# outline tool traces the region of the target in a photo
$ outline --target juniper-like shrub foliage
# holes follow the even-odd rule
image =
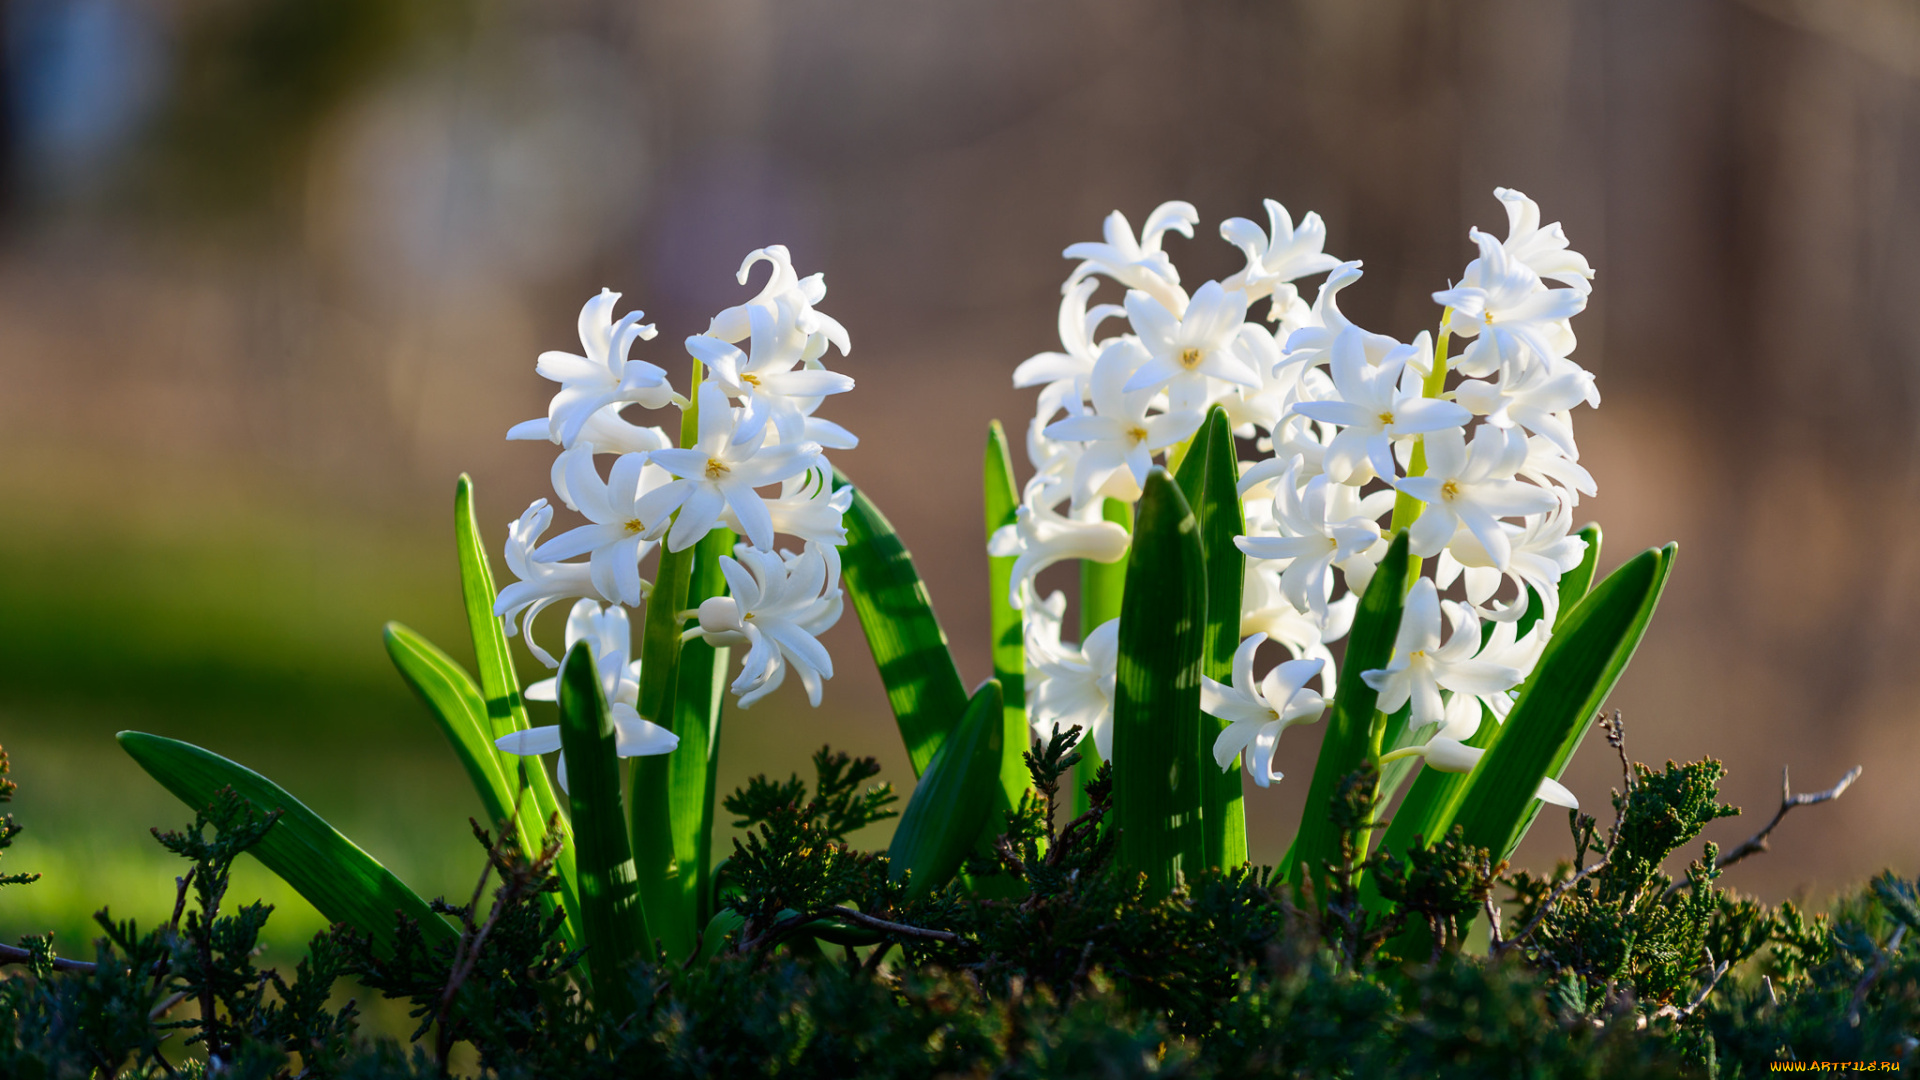
[[[1709,843],[1677,882],[1660,867],[1728,808],[1717,800],[1718,762],[1627,768],[1611,827],[1572,815],[1573,859],[1545,876],[1511,873],[1455,834],[1405,852],[1365,852],[1381,823],[1368,776],[1351,777],[1334,803],[1343,841],[1325,876],[1328,904],[1260,869],[1194,875],[1162,900],[1116,866],[1110,776],[1094,777],[1087,810],[1069,819],[1063,782],[1079,763],[1074,729],[1027,752],[1034,788],[960,882],[916,899],[888,876],[886,856],[849,847],[853,832],[892,813],[874,762],[821,750],[812,783],[754,778],[724,803],[749,831],[718,878],[713,936],[692,956],[659,955],[628,970],[631,1014],[596,1011],[579,953],[566,948],[544,898],[555,886],[556,839],[525,853],[511,831],[475,830],[486,864],[467,901],[433,905],[460,933],[437,946],[404,918],[390,949],[340,926],[318,936],[290,981],[251,962],[269,907],[228,903],[228,869],[277,822],[225,789],[183,830],[155,835],[190,866],[174,884],[174,917],[146,931],[103,911],[92,963],[54,958],[44,937],[0,954],[16,971],[0,981],[0,1077],[171,1077],[441,1077],[461,1044],[486,1077],[1437,1077],[1730,1077],[1763,1074],[1773,1061],[1878,1061],[1906,1070],[1920,1023],[1920,888],[1889,873],[1817,916],[1734,896],[1716,885],[1721,859]],[[407,999],[418,1022],[409,1045],[366,1037],[348,991]],[[1486,956],[1466,947],[1478,919],[1488,919]],[[1376,879],[1378,896],[1352,885],[1362,865]]]

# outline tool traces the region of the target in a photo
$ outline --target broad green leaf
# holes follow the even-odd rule
[[[1120,617],[1130,553],[1112,563],[1100,563],[1083,559],[1080,570],[1081,592],[1080,596],[1081,642],[1099,626]],[[1076,817],[1090,809],[1085,787],[1097,774],[1101,759],[1088,732],[1088,737],[1076,748],[1081,756],[1074,772],[1072,811]],[[1103,500],[1103,518],[1131,531],[1134,526],[1134,506],[1123,501],[1111,498]]]
[[[1498,859],[1508,856],[1539,808],[1534,792],[1541,777],[1559,777],[1636,649],[1663,590],[1676,548],[1671,545],[1664,549],[1649,549],[1620,567],[1580,602],[1548,645],[1532,678],[1485,755],[1474,769],[1452,822],[1461,825],[1468,843],[1489,848]]]
[[[900,818],[889,849],[890,873],[896,881],[911,871],[910,889],[919,895],[942,887],[953,877],[991,819],[995,805],[1005,796],[999,781],[1004,732],[1002,690],[997,680],[987,680],[973,695],[958,725],[946,738],[918,782]]]
[[[282,811],[282,818],[249,853],[300,893],[331,922],[346,922],[385,948],[395,944],[396,913],[417,921],[428,944],[449,943],[458,939],[458,932],[395,875],[276,783],[248,768],[190,743],[139,732],[123,731],[116,736],[120,745],[141,767],[196,812],[209,806],[218,790],[229,786],[263,812]]]
[[[1162,897],[1171,891],[1180,873],[1195,874],[1208,860],[1201,815],[1205,770],[1218,771],[1204,741],[1199,707],[1201,667],[1207,623],[1207,583],[1198,525],[1179,487],[1163,468],[1149,472],[1138,508],[1120,620],[1112,737],[1114,822],[1119,831],[1118,861],[1126,874],[1145,873],[1150,894]]]
[[[1195,516],[1206,569],[1207,617],[1201,673],[1221,683],[1231,683],[1232,660],[1238,645],[1245,557],[1233,540],[1246,533],[1244,510],[1238,492],[1239,471],[1234,437],[1225,411],[1217,405],[1194,440],[1175,477]],[[1198,718],[1201,729],[1202,814],[1208,865],[1221,868],[1240,866],[1248,861],[1241,763],[1237,757],[1225,771],[1212,761],[1212,747],[1227,723],[1204,713]]]
[[[1422,768],[1396,811],[1382,840],[1382,849],[1398,852],[1409,850],[1417,837],[1428,842],[1449,829],[1472,773],[1451,773]],[[1585,597],[1603,544],[1599,525],[1588,525],[1578,533],[1588,543],[1582,562],[1559,581],[1559,611],[1554,631],[1564,627],[1569,616]],[[1499,736],[1503,725],[1487,715],[1473,736],[1466,740],[1468,746],[1485,749]],[[1414,759],[1402,759],[1410,765]]]
[[[558,690],[561,733],[578,854],[577,862],[588,968],[594,985],[596,1006],[609,1016],[626,1016],[633,1007],[625,970],[636,958],[652,959],[651,937],[621,810],[621,784],[616,747],[617,735],[588,641],[570,648],[562,667]]]
[[[449,741],[480,798],[488,820],[497,824],[514,819],[514,791],[501,768],[488,725],[485,701],[470,675],[446,654],[412,630],[397,622],[389,622],[384,629],[384,640],[389,655],[404,678],[425,703]],[[522,850],[537,850],[537,845],[530,846],[522,829]]]
[[[1025,657],[1022,613],[1011,606],[1009,596],[1015,556],[990,557],[988,579],[991,647],[994,675],[1004,690],[1004,740],[1001,780],[1007,799],[1004,809],[1013,809],[1030,785],[1030,776],[1023,757],[1031,742],[1025,707]],[[1014,524],[1019,503],[1007,438],[998,420],[990,422],[983,469],[984,532],[989,540],[998,529]]]
[[[1391,659],[1411,574],[1407,532],[1397,533],[1362,597],[1348,639],[1347,650],[1339,672],[1335,698],[1308,791],[1300,826],[1284,866],[1295,882],[1311,877],[1318,883],[1340,847],[1330,808],[1338,783],[1364,763],[1378,760],[1385,719],[1376,709],[1377,693],[1362,677],[1365,671],[1385,668]],[[1325,889],[1316,889],[1316,896],[1326,896]]]
[[[456,485],[456,539],[464,604],[474,649],[491,742],[529,726],[518,678],[514,671],[502,621],[492,613],[497,592],[478,522],[471,479],[462,473]],[[518,790],[525,790],[532,798],[516,798],[519,809],[517,828],[523,850],[536,851],[549,821],[558,821],[564,843],[555,865],[561,885],[561,902],[568,913],[570,940],[578,933],[579,908],[570,825],[559,809],[544,767],[537,760],[494,750],[502,775]]]
[[[968,706],[968,698],[925,587],[901,538],[872,502],[856,486],[850,508],[843,519],[849,537],[842,552],[842,578],[864,632],[916,776],[923,774],[943,741]],[[835,472],[835,489],[851,485],[843,475]]]

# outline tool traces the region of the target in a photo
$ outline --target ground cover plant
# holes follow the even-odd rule
[[[1013,377],[1040,392],[1023,440],[1032,476],[1016,485],[1009,439],[990,426],[982,474],[995,675],[967,693],[904,541],[827,455],[858,438],[817,411],[855,385],[824,362],[851,340],[783,246],[750,252],[738,279],[769,266],[761,291],[688,339],[687,393],[633,349],[657,333],[605,291],[581,308],[581,353],[542,353],[539,373],[560,384],[547,412],[508,437],[554,445],[553,490],[509,525],[501,588],[482,542],[473,484],[459,480],[455,536],[477,672],[395,623],[386,646],[474,782],[485,873],[466,903],[425,899],[272,780],[204,748],[130,731],[121,747],[197,814],[191,828],[158,839],[190,863],[168,923],[145,931],[107,916],[93,962],[58,959],[40,938],[5,953],[27,972],[0,985],[0,1051],[20,1074],[436,1075],[457,1064],[499,1075],[1473,1075],[1661,1075],[1843,1056],[1901,1067],[1912,1044],[1914,886],[1889,875],[1827,917],[1735,898],[1716,882],[1795,806],[1839,795],[1791,796],[1750,844],[1722,857],[1709,843],[1677,881],[1661,867],[1720,815],[1718,763],[1631,765],[1617,713],[1604,729],[1624,768],[1605,830],[1559,781],[1645,633],[1675,559],[1673,546],[1639,553],[1597,582],[1601,534],[1572,515],[1595,481],[1578,462],[1573,410],[1600,404],[1595,378],[1571,358],[1594,271],[1524,194],[1501,188],[1507,237],[1471,232],[1478,254],[1436,299],[1439,328],[1404,341],[1355,326],[1337,307],[1362,270],[1323,253],[1325,226],[1268,202],[1266,226],[1234,218],[1219,228],[1247,265],[1188,293],[1161,242],[1200,220],[1184,202],[1157,207],[1139,233],[1116,211],[1099,241],[1068,247],[1058,350],[1035,355]],[[918,781],[902,805],[869,759],[820,750],[810,780],[758,778],[722,799],[714,789],[727,696],[749,709],[793,676],[818,707],[835,663],[819,639],[853,601]],[[249,960],[269,908],[227,904],[228,868],[245,851],[334,920],[291,981]],[[1325,720],[1300,829],[1278,867],[1249,865],[1242,781],[1279,782],[1285,728]],[[355,1040],[355,1011],[329,996],[343,978],[412,1005],[411,1048]],[[1544,803],[1566,808],[1573,859],[1543,876],[1506,865]],[[1063,641],[1068,598],[1039,581],[1078,564],[1080,641]],[[542,610],[569,600],[559,655],[536,639]],[[851,849],[851,832],[898,815],[886,852]],[[508,646],[515,635],[553,676],[523,684]],[[749,831],[725,859],[712,850],[717,812]],[[553,702],[556,722],[536,725],[528,702]],[[666,411],[678,424],[641,426],[637,411]],[[561,506],[585,522],[548,536]],[[1326,273],[1311,305],[1294,282]]]

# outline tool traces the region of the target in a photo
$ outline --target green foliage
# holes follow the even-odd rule
[[[205,808],[219,790],[231,788],[263,812],[280,814],[281,826],[252,847],[252,853],[331,920],[347,923],[379,940],[391,937],[396,909],[418,922],[430,938],[451,939],[452,929],[431,914],[426,902],[371,856],[285,790],[251,769],[188,743],[132,731],[119,733],[118,743],[147,772],[190,807]]]
[[[1194,513],[1204,566],[1207,611],[1201,669],[1205,676],[1223,684],[1231,682],[1233,656],[1239,643],[1245,557],[1234,541],[1247,531],[1244,510],[1237,488],[1240,476],[1231,424],[1223,408],[1215,405],[1180,465],[1175,478]],[[1198,764],[1202,803],[1201,816],[1207,866],[1232,867],[1247,863],[1247,852],[1242,769],[1237,758],[1226,771],[1212,766],[1212,746],[1227,724],[1218,718],[1201,714]]]
[[[1187,500],[1164,468],[1149,472],[1139,504],[1120,620],[1112,720],[1116,819],[1120,830],[1119,857],[1131,872],[1144,873],[1154,895],[1168,894],[1181,874],[1193,875],[1208,864],[1203,811],[1203,775],[1216,769],[1206,734],[1216,727],[1200,713],[1201,667],[1207,631],[1207,580],[1200,531]]]
[[[18,785],[6,777],[11,765],[4,749],[0,747],[0,804],[11,802]],[[10,813],[0,817],[0,852],[4,852],[11,844],[23,827],[17,824]],[[38,878],[38,874],[0,874],[0,886],[30,883]]]
[[[1334,856],[1311,881],[1289,885],[1263,869],[1201,870],[1161,897],[1119,863],[1110,766],[1088,784],[1089,811],[1064,822],[1080,732],[1074,728],[1024,753],[1031,786],[975,875],[999,874],[1010,894],[989,899],[950,887],[913,898],[890,877],[886,855],[851,850],[846,838],[892,811],[875,762],[820,750],[812,783],[756,777],[724,802],[752,830],[723,872],[713,941],[695,958],[642,954],[588,985],[545,900],[555,889],[556,833],[535,854],[475,826],[488,864],[467,904],[433,903],[454,934],[434,940],[403,913],[382,945],[344,925],[318,937],[291,980],[253,965],[267,907],[228,902],[228,871],[236,857],[269,842],[287,823],[231,789],[216,791],[188,829],[157,836],[193,866],[178,882],[175,919],[146,931],[102,914],[93,965],[53,959],[43,938],[5,954],[25,970],[0,982],[0,1076],[53,1077],[199,1075],[209,1054],[225,1076],[438,1077],[461,1043],[482,1076],[1087,1077],[1658,1077],[1760,1075],[1776,1060],[1904,1062],[1920,1025],[1920,888],[1888,874],[1814,918],[1722,892],[1709,843],[1678,885],[1659,868],[1728,808],[1717,800],[1718,762],[1631,768],[1610,828],[1573,814],[1574,860],[1549,876],[1510,875],[1457,829],[1435,844],[1367,855],[1366,835],[1379,827],[1375,770],[1364,764],[1333,787]],[[354,1005],[333,1008],[340,979],[411,1003],[413,1047],[361,1039]],[[1486,959],[1465,952],[1463,925],[1489,903],[1497,879],[1512,891]],[[1429,949],[1399,958],[1379,946],[1404,925],[1425,927]],[[1364,870],[1378,886],[1384,911],[1361,905],[1355,882]]]
[[[1348,830],[1333,821],[1334,788],[1345,783],[1360,767],[1378,762],[1383,721],[1375,707],[1379,694],[1362,679],[1363,671],[1386,668],[1391,658],[1412,570],[1409,559],[1407,533],[1401,532],[1394,538],[1361,599],[1341,667],[1333,705],[1307,795],[1308,811],[1281,867],[1295,882],[1318,873],[1336,854]]]
[[[647,910],[638,885],[634,860],[622,819],[616,733],[588,642],[577,642],[563,661],[558,690],[562,751],[569,768],[570,809],[578,826],[574,831],[583,931],[591,974],[603,1002],[613,1007],[632,1004],[622,999],[626,988],[620,972],[636,958],[651,955],[652,943]]]
[[[1532,822],[1540,804],[1533,794],[1541,777],[1559,778],[1638,646],[1663,591],[1677,549],[1670,545],[1663,549],[1648,549],[1620,567],[1576,605],[1545,649],[1534,672],[1505,722],[1496,729],[1488,751],[1475,768],[1453,816],[1436,816],[1433,829],[1461,823],[1468,841],[1488,847],[1502,859],[1511,853]]]
[[[909,890],[917,894],[947,885],[987,826],[995,805],[1006,801],[1001,772],[1006,724],[999,682],[990,679],[977,690],[958,726],[951,732],[920,779],[902,815],[888,852],[895,880],[909,880]]]

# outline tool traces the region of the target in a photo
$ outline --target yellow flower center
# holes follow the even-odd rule
[[[625,523],[624,530],[631,535],[636,535],[645,531],[646,527],[644,523],[638,518],[632,518]]]
[[[1485,312],[1483,316],[1485,325],[1492,326],[1494,322],[1494,315],[1490,310]]]
[[[1457,498],[1461,492],[1460,486],[1456,480],[1448,480],[1443,485],[1441,491],[1444,498],[1451,500]]]
[[[717,458],[709,458],[705,468],[705,477],[711,481],[716,481],[730,473],[731,469],[730,465]]]
[[[1280,719],[1280,713],[1275,709],[1269,707],[1267,711],[1270,719],[1270,721],[1276,721]]]
[[[754,375],[750,373],[743,373],[740,378],[741,382],[756,387],[760,385],[760,380]]]
[[[1384,425],[1393,425],[1395,422],[1395,415],[1390,411],[1382,411],[1378,416],[1378,420]]]
[[[1202,360],[1202,353],[1199,348],[1189,347],[1181,350],[1178,359],[1183,368],[1190,370],[1197,368]]]
[[[1148,437],[1149,433],[1144,427],[1138,426],[1133,426],[1127,430],[1126,434],[1132,443],[1136,445],[1144,442]]]

